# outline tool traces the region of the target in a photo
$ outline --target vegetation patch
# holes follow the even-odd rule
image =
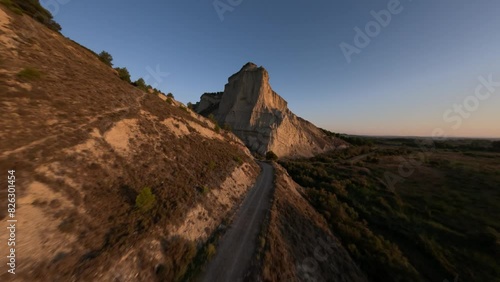
[[[61,26],[53,20],[53,17],[51,13],[43,7],[41,5],[38,0],[0,0],[0,3],[7,7],[9,9],[17,14],[25,14],[31,17],[46,26],[50,29],[58,32],[61,30]]]
[[[17,75],[17,77],[23,80],[28,81],[36,80],[40,78],[41,78],[42,74],[40,71],[35,68],[29,67],[27,67],[20,71]]]
[[[272,151],[268,151],[266,154],[266,160],[270,161],[274,161],[278,160],[278,156]]]
[[[154,206],[156,202],[156,197],[152,192],[150,188],[146,187],[147,188],[142,189],[136,199],[136,208],[142,212],[147,212],[151,210]]]
[[[493,152],[491,141],[452,140],[428,150],[417,166],[415,157],[423,151],[416,145],[421,141],[410,139],[388,139],[374,138],[369,141],[374,146],[354,146],[345,150],[327,153],[309,159],[285,160],[280,162],[298,184],[306,188],[306,198],[327,220],[333,233],[337,235],[351,255],[372,281],[442,281],[447,278],[450,282],[458,275],[461,281],[495,281],[500,275],[500,266],[495,262],[500,248],[500,178],[498,172],[500,168],[500,154]],[[399,177],[395,186],[390,189],[385,177],[388,171]],[[410,172],[405,178],[399,175],[398,168],[403,163]]]

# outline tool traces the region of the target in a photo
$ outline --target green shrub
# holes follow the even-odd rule
[[[113,57],[108,52],[104,51],[98,54],[98,59],[107,65],[111,67],[113,64],[112,65]]]
[[[29,68],[25,68],[22,70],[17,74],[18,78],[25,80],[35,80],[40,78],[42,74],[40,71],[34,68],[28,67]]]
[[[147,90],[148,89],[146,84],[143,78],[140,78],[134,82],[133,85],[134,85],[138,88],[146,92]]]
[[[180,104],[179,108],[184,111],[187,112],[189,112],[189,110],[185,107],[181,105]]]
[[[168,93],[166,96],[170,98],[174,99],[174,95],[172,93]]]
[[[154,206],[156,202],[156,197],[152,192],[150,188],[146,187],[140,192],[136,199],[136,208],[143,212],[147,212],[151,210]]]
[[[214,130],[216,133],[220,133],[221,128],[220,127],[216,122],[214,129]]]
[[[173,102],[173,101],[169,96],[166,100],[167,103],[171,105]]]
[[[118,73],[119,78],[129,83],[131,83],[131,77],[129,72],[126,67],[122,68],[117,67],[115,69]]]
[[[268,151],[266,154],[266,160],[273,161],[274,161],[278,160],[278,156],[272,151]]]

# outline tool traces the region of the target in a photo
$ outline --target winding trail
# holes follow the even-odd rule
[[[236,215],[235,219],[230,227],[223,237],[218,247],[216,256],[208,265],[206,270],[202,277],[201,281],[214,282],[212,281],[222,282],[229,281],[231,282],[242,281],[246,274],[250,266],[251,260],[256,248],[257,240],[261,227],[263,221],[271,205],[271,199],[274,190],[273,187],[274,170],[272,166],[266,163],[260,162],[262,170],[254,186],[248,193]]]

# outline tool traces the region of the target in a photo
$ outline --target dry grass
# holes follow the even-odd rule
[[[141,279],[148,280],[164,277],[180,277],[193,252],[190,246],[199,243],[184,239],[167,244],[164,252],[149,249],[149,243],[163,240],[170,242],[169,228],[182,224],[190,210],[199,204],[214,212],[209,214],[212,220],[220,222],[225,215],[218,211],[217,203],[206,198],[211,194],[199,193],[199,187],[210,187],[210,191],[217,191],[238,166],[246,164],[250,175],[255,175],[258,168],[241,144],[219,134],[217,139],[204,136],[194,129],[191,124],[213,131],[188,111],[166,103],[156,96],[147,94],[119,79],[111,69],[100,62],[94,54],[71,41],[50,31],[27,17],[20,17],[7,11],[12,19],[8,27],[20,38],[17,53],[0,44],[2,57],[0,91],[2,139],[0,137],[0,170],[15,169],[19,187],[27,187],[36,181],[58,195],[58,200],[68,204],[60,205],[39,195],[18,209],[28,214],[40,214],[40,221],[28,221],[19,236],[25,238],[34,238],[43,233],[46,258],[21,246],[24,269],[20,269],[18,277],[19,281],[46,280],[96,280],[96,274],[104,280],[123,279],[134,279],[135,272],[141,270]],[[138,212],[135,200],[145,186],[150,188],[157,201],[146,213]],[[162,122],[170,118],[178,120],[190,133],[180,137]],[[20,200],[33,195],[28,189],[20,189],[18,195]],[[23,80],[37,78],[31,89],[22,86]],[[77,239],[74,243],[55,236],[55,232]],[[126,140],[105,138],[116,131],[121,134],[112,136],[126,136]],[[32,67],[18,76],[19,70],[26,66]],[[0,220],[6,216],[5,209],[0,209]],[[0,205],[6,206],[6,198],[1,196]],[[239,199],[229,199],[229,206],[235,204]],[[66,248],[61,250],[57,242],[63,242]],[[6,279],[2,272],[0,280]],[[134,120],[133,124],[124,122]],[[211,163],[215,169],[209,169]]]

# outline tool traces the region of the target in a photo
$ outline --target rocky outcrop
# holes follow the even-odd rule
[[[272,151],[281,157],[287,157],[310,156],[345,145],[342,141],[325,135],[322,131],[311,123],[293,114],[288,108],[285,100],[273,91],[269,83],[269,74],[264,68],[248,62],[240,70],[229,78],[223,93],[205,94],[201,96],[201,100],[196,106],[196,111],[201,114],[207,116],[212,114],[220,125],[228,125],[236,135],[241,138],[252,151],[262,154]]]

